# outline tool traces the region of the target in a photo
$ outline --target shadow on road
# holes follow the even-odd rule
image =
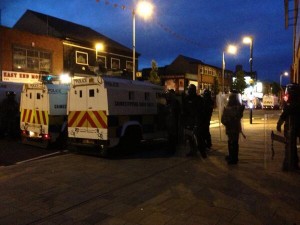
[[[175,154],[171,152],[169,152],[167,147],[167,143],[163,141],[156,141],[154,142],[150,142],[142,143],[138,146],[134,148],[118,147],[111,148],[108,155],[107,159],[111,160],[132,159],[136,159],[157,158],[162,158],[171,157]],[[73,152],[71,153],[88,155],[96,157],[100,157],[100,153],[95,149],[89,148],[81,148],[79,149],[73,149],[69,151]]]
[[[11,138],[5,137],[7,138],[1,138],[0,141],[0,166],[8,166],[32,160],[35,160],[43,158],[50,157],[60,154],[65,154],[65,152],[62,152],[55,149],[45,149],[34,146],[22,144],[20,139],[18,138]]]

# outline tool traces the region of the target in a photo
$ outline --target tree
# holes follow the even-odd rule
[[[234,89],[240,93],[243,93],[245,89],[247,86],[246,82],[244,78],[244,72],[242,71],[238,71],[236,74],[236,78],[232,85],[232,89]]]
[[[150,73],[149,80],[151,83],[156,84],[161,84],[161,80],[159,76],[158,75],[158,68],[157,64],[155,60],[152,60],[151,63],[151,67],[152,69]]]

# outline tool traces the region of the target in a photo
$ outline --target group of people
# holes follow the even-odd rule
[[[209,90],[205,90],[202,96],[197,94],[195,85],[191,84],[188,89],[188,92],[186,96],[183,95],[182,106],[176,98],[175,91],[171,90],[168,91],[166,97],[167,102],[166,106],[167,112],[166,122],[169,138],[169,149],[174,152],[178,143],[179,139],[179,130],[188,129],[192,131],[195,135],[197,139],[197,146],[192,146],[193,141],[191,135],[189,138],[189,142],[191,146],[190,151],[186,156],[193,156],[197,155],[197,149],[203,158],[207,157],[206,151],[211,148],[212,144],[209,128],[211,118],[214,106],[214,102],[212,99],[211,93]]]
[[[179,130],[190,130],[189,135],[190,151],[186,156],[196,156],[198,150],[203,158],[207,158],[207,152],[212,146],[211,137],[209,127],[214,105],[210,90],[205,90],[202,96],[197,94],[195,85],[189,85],[187,95],[182,98],[182,106],[176,98],[174,90],[170,90],[167,94],[167,110],[168,114],[167,119],[167,128],[169,136],[169,149],[174,152],[179,139]],[[284,123],[284,135],[286,139],[285,150],[285,156],[283,164],[283,170],[294,169],[299,169],[299,160],[297,152],[297,139],[300,138],[300,87],[299,85],[289,91],[289,99],[285,102],[282,113],[277,124],[277,130],[281,133],[281,127]],[[223,110],[221,118],[221,123],[225,126],[226,134],[228,138],[228,154],[225,158],[229,165],[237,164],[239,160],[239,138],[241,133],[244,137],[242,130],[241,121],[245,107],[241,102],[240,95],[239,93],[233,90],[230,94],[226,105]],[[191,140],[196,136],[196,147],[193,140]]]
[[[186,135],[190,144],[190,150],[187,154],[187,156],[196,156],[198,150],[203,158],[207,158],[207,152],[212,147],[212,143],[210,131],[210,122],[212,115],[214,106],[214,102],[212,98],[210,90],[205,90],[202,96],[197,94],[197,90],[194,84],[189,85],[187,95],[182,98],[182,106],[176,98],[174,90],[168,91],[166,101],[167,99],[167,110],[168,114],[167,119],[167,128],[169,136],[169,149],[174,152],[179,139],[179,132],[180,128],[188,133],[193,135]],[[239,94],[235,92],[231,92],[228,103],[224,110],[222,117],[222,122],[226,128],[226,133],[228,137],[228,155],[226,158],[228,164],[237,164],[239,147],[238,141],[240,132],[242,131],[241,123],[241,119],[243,116],[244,107],[239,100]],[[195,136],[196,140],[192,140]]]

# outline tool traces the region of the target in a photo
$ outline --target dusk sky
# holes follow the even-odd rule
[[[258,72],[258,79],[279,82],[280,74],[284,71],[289,71],[292,61],[292,27],[286,30],[284,24],[284,0],[152,0],[154,7],[154,13],[151,19],[146,21],[140,17],[136,16],[136,51],[141,54],[139,61],[139,69],[151,66],[151,60],[155,60],[160,67],[170,64],[179,54],[198,59],[213,66],[222,67],[222,53],[228,44],[237,44],[239,48],[237,55],[229,55],[225,53],[226,69],[235,70],[235,65],[242,64],[246,72],[250,70],[249,66],[250,46],[242,43],[242,37],[246,35],[253,35],[253,70]],[[46,0],[1,0],[0,4],[1,14],[1,24],[11,28],[21,16],[28,9],[69,21],[89,27],[106,36],[132,49],[132,8],[138,0],[76,0],[68,1]],[[283,78],[283,83],[288,82],[288,78]]]

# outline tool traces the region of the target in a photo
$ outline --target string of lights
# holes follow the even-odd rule
[[[190,39],[185,36],[178,33],[169,27],[157,21],[156,22],[156,23],[160,29],[167,33],[171,36],[177,39],[177,40],[185,42],[185,43],[199,47],[203,46],[200,43]],[[123,4],[115,3],[109,0],[96,0],[97,3],[102,2],[107,6],[113,7],[117,9],[133,11],[131,10],[133,9]]]

